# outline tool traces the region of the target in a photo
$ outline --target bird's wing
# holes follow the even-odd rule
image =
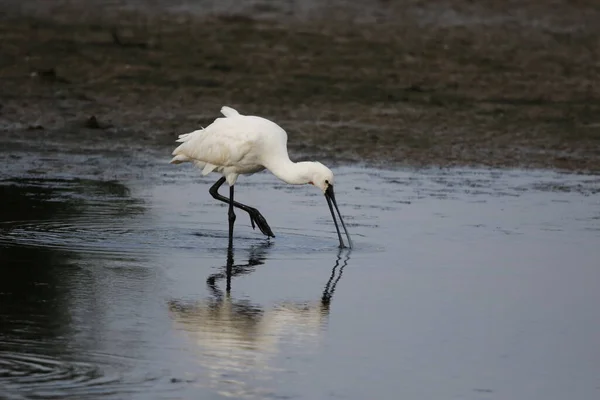
[[[244,129],[245,122],[240,117],[236,118],[234,117],[220,118],[216,119],[213,123],[204,129],[199,130],[186,134],[180,136],[178,141],[183,143],[173,151],[174,160],[189,161],[200,161],[205,163],[204,169],[209,169],[207,173],[218,167],[234,166],[247,157],[253,155],[252,151],[255,146],[257,136],[254,131]],[[208,166],[212,164],[212,169]]]

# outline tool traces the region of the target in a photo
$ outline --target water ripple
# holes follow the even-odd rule
[[[96,219],[81,218],[77,219],[61,219],[43,220],[9,221],[0,222],[0,231],[4,231],[0,239],[0,245],[8,246],[12,245],[40,247],[69,250],[81,252],[94,253],[129,255],[142,255],[152,251],[155,247],[155,240],[149,240],[159,233],[136,225],[135,221],[118,221],[100,217]]]
[[[0,351],[0,384],[8,395],[17,398],[63,398],[67,396],[76,397],[84,396],[92,393],[96,395],[101,394],[114,393],[121,384],[121,377],[115,373],[108,374],[98,366],[83,362],[60,360],[44,355],[20,352]]]

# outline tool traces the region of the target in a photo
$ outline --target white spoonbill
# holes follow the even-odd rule
[[[209,190],[213,198],[229,204],[229,246],[233,243],[233,228],[236,217],[234,211],[234,206],[248,213],[253,229],[257,225],[264,235],[275,237],[266,220],[257,209],[234,201],[234,185],[240,174],[252,174],[267,169],[284,182],[291,184],[311,184],[322,190],[326,198],[337,232],[341,248],[345,247],[333,209],[332,203],[336,210],[348,240],[348,247],[352,248],[352,242],[343,220],[335,199],[333,187],[334,178],[331,170],[319,162],[292,162],[289,158],[287,150],[287,133],[275,123],[262,117],[241,115],[234,109],[224,106],[221,111],[225,118],[221,117],[205,128],[181,135],[177,141],[181,143],[173,152],[172,164],[191,162],[202,169],[202,174],[206,175],[212,171],[223,175]],[[226,180],[230,187],[229,199],[219,194],[218,189]]]

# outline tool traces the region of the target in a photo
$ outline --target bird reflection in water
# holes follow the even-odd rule
[[[231,296],[232,278],[253,272],[256,267],[264,263],[271,244],[267,242],[252,247],[246,264],[235,264],[233,252],[229,249],[226,264],[221,272],[210,275],[206,281],[212,295],[208,299],[192,303],[173,300],[169,304],[169,311],[178,328],[186,332],[197,348],[198,360],[206,371],[207,385],[222,395],[240,397],[267,396],[273,394],[267,386],[276,367],[276,355],[284,346],[286,356],[303,355],[319,346],[321,334],[328,318],[333,295],[350,257],[350,250],[339,250],[321,297],[318,301],[296,302],[282,302],[269,307],[264,307],[244,299],[236,299]],[[225,291],[218,286],[221,280],[225,280]]]

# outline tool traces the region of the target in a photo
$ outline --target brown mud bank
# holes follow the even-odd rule
[[[23,140],[65,140],[73,144],[89,139],[110,150],[113,143],[171,144],[178,133],[189,131],[214,119],[221,105],[228,104],[247,114],[258,114],[274,119],[289,132],[291,153],[348,162],[391,165],[474,165],[553,168],[580,171],[600,171],[600,24],[600,8],[594,1],[449,1],[345,2],[344,9],[333,1],[325,7],[308,2],[256,2],[242,10],[184,7],[192,2],[167,2],[125,1],[107,2],[89,1],[54,2],[51,9],[46,2],[0,0],[0,139],[7,144],[13,136]]]

